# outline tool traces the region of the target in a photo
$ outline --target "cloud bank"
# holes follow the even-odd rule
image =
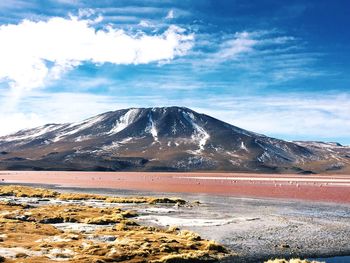
[[[149,35],[143,32],[132,34],[109,25],[102,28],[98,28],[101,18],[90,20],[72,16],[68,18],[54,17],[46,21],[37,21],[23,20],[20,24],[0,25],[0,81],[8,82],[13,92],[17,95],[26,90],[30,90],[44,86],[47,81],[59,79],[62,74],[86,62],[97,64],[109,63],[116,64],[145,64],[155,62],[171,60],[178,56],[183,56],[193,47],[194,34],[187,34],[184,29],[173,25],[161,34]]]

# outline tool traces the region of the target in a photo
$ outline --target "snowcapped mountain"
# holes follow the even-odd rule
[[[0,169],[53,170],[103,170],[107,171],[130,170],[157,171],[185,171],[208,170],[236,171],[275,172],[294,172],[305,173],[330,171],[335,172],[342,172],[349,168],[350,160],[350,149],[337,144],[310,142],[287,142],[251,132],[231,125],[206,115],[195,112],[187,108],[177,107],[165,107],[161,108],[133,108],[104,113],[78,123],[66,124],[48,124],[44,126],[27,130],[23,130],[11,135],[0,137]]]

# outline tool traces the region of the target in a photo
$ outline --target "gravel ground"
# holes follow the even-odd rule
[[[203,202],[207,207],[205,213],[209,216],[234,217],[238,218],[236,222],[214,227],[191,227],[191,229],[198,232],[204,237],[217,240],[238,253],[242,262],[261,262],[263,259],[287,257],[298,257],[305,258],[322,257],[342,255],[350,255],[350,206],[346,205],[313,203],[275,200],[261,200],[215,197],[211,197]]]

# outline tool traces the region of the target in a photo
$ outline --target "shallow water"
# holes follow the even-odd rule
[[[339,256],[341,257],[337,257],[321,258],[314,258],[309,260],[315,260],[328,263],[349,263],[350,261],[350,256]]]

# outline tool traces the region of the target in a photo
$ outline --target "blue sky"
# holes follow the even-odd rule
[[[235,0],[125,1],[51,0],[43,1],[5,0],[0,2],[0,102],[1,134],[50,122],[66,122],[77,121],[104,111],[130,107],[144,107],[176,105],[189,107],[201,112],[209,114],[237,126],[268,135],[288,140],[313,140],[336,141],[350,145],[350,33],[349,1],[336,0],[291,1],[265,0],[253,1]]]

